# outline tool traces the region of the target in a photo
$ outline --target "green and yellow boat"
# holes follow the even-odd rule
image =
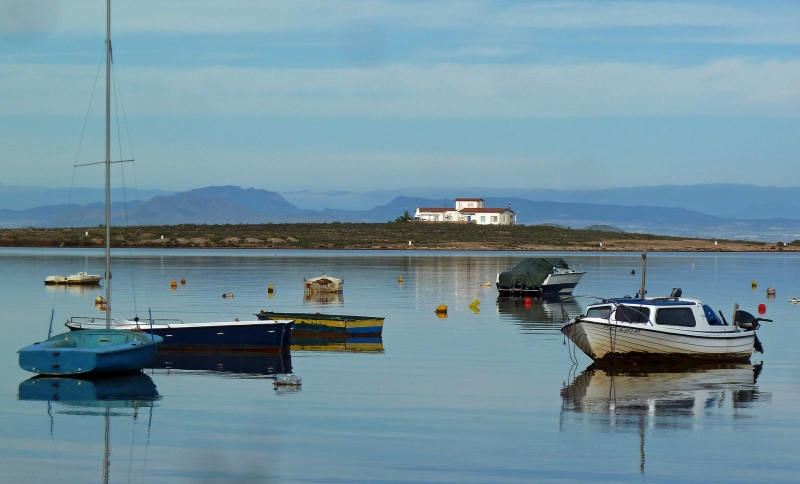
[[[294,320],[293,335],[300,336],[306,335],[319,337],[324,335],[339,336],[344,334],[351,335],[381,335],[385,318],[381,317],[357,316],[314,313],[281,313],[263,310],[254,315],[260,320],[283,320],[287,319]]]

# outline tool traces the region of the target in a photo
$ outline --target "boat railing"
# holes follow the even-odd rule
[[[69,319],[68,323],[81,328],[84,324],[93,328],[100,324],[105,324],[105,317],[99,317],[95,316],[87,317],[78,317],[74,316]],[[152,318],[152,324],[167,325],[165,326],[170,327],[170,321],[173,324],[185,324],[182,320],[175,318]],[[135,323],[137,329],[141,329],[144,330],[149,328],[151,324],[151,320],[149,319],[139,320],[132,319],[126,320],[124,324],[127,324]],[[116,325],[112,321],[112,326]]]

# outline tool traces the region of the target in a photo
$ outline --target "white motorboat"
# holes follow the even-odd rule
[[[94,285],[99,284],[102,279],[100,275],[89,274],[86,272],[80,272],[77,274],[71,275],[66,277],[58,275],[48,276],[44,282],[47,285],[55,285],[59,284],[74,285]]]
[[[344,280],[324,275],[322,276],[303,280],[305,289],[307,294],[322,293],[341,293],[343,289]]]
[[[717,315],[712,308],[698,300],[680,297],[680,290],[675,290],[676,297],[631,298],[609,299],[589,306],[585,314],[569,320],[560,331],[587,355],[595,360],[617,357],[634,357],[653,358],[686,357],[698,359],[722,360],[745,359],[750,357],[757,342],[755,330],[764,319],[756,318],[744,311],[736,310],[733,325],[728,325],[721,313]]]

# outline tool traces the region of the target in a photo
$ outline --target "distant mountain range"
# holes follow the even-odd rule
[[[454,206],[453,199],[398,196],[389,202],[367,210],[301,209],[276,192],[232,186],[215,186],[166,195],[158,195],[144,201],[136,200],[126,203],[112,202],[112,224],[119,225],[230,224],[301,222],[384,222],[392,220],[407,211],[413,214],[417,207]],[[550,224],[593,229],[600,228],[678,236],[779,241],[800,240],[800,220],[792,218],[750,219],[718,216],[687,209],[655,206],[548,201],[506,196],[498,197],[484,196],[486,207],[504,207],[510,205],[517,214],[518,224]],[[51,205],[21,210],[0,209],[0,227],[70,227],[95,226],[104,222],[104,206],[100,203]],[[739,186],[740,199],[748,192]],[[714,186],[712,193],[719,192],[719,186]]]

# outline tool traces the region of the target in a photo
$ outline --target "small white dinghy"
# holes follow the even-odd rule
[[[343,292],[343,288],[344,280],[324,275],[322,276],[309,279],[304,279],[304,285],[307,294],[324,293],[338,293]]]
[[[80,272],[77,274],[71,275],[66,277],[58,275],[48,276],[44,282],[47,285],[56,285],[60,284],[73,285],[94,285],[99,284],[103,277],[99,275],[88,274],[87,272]]]

